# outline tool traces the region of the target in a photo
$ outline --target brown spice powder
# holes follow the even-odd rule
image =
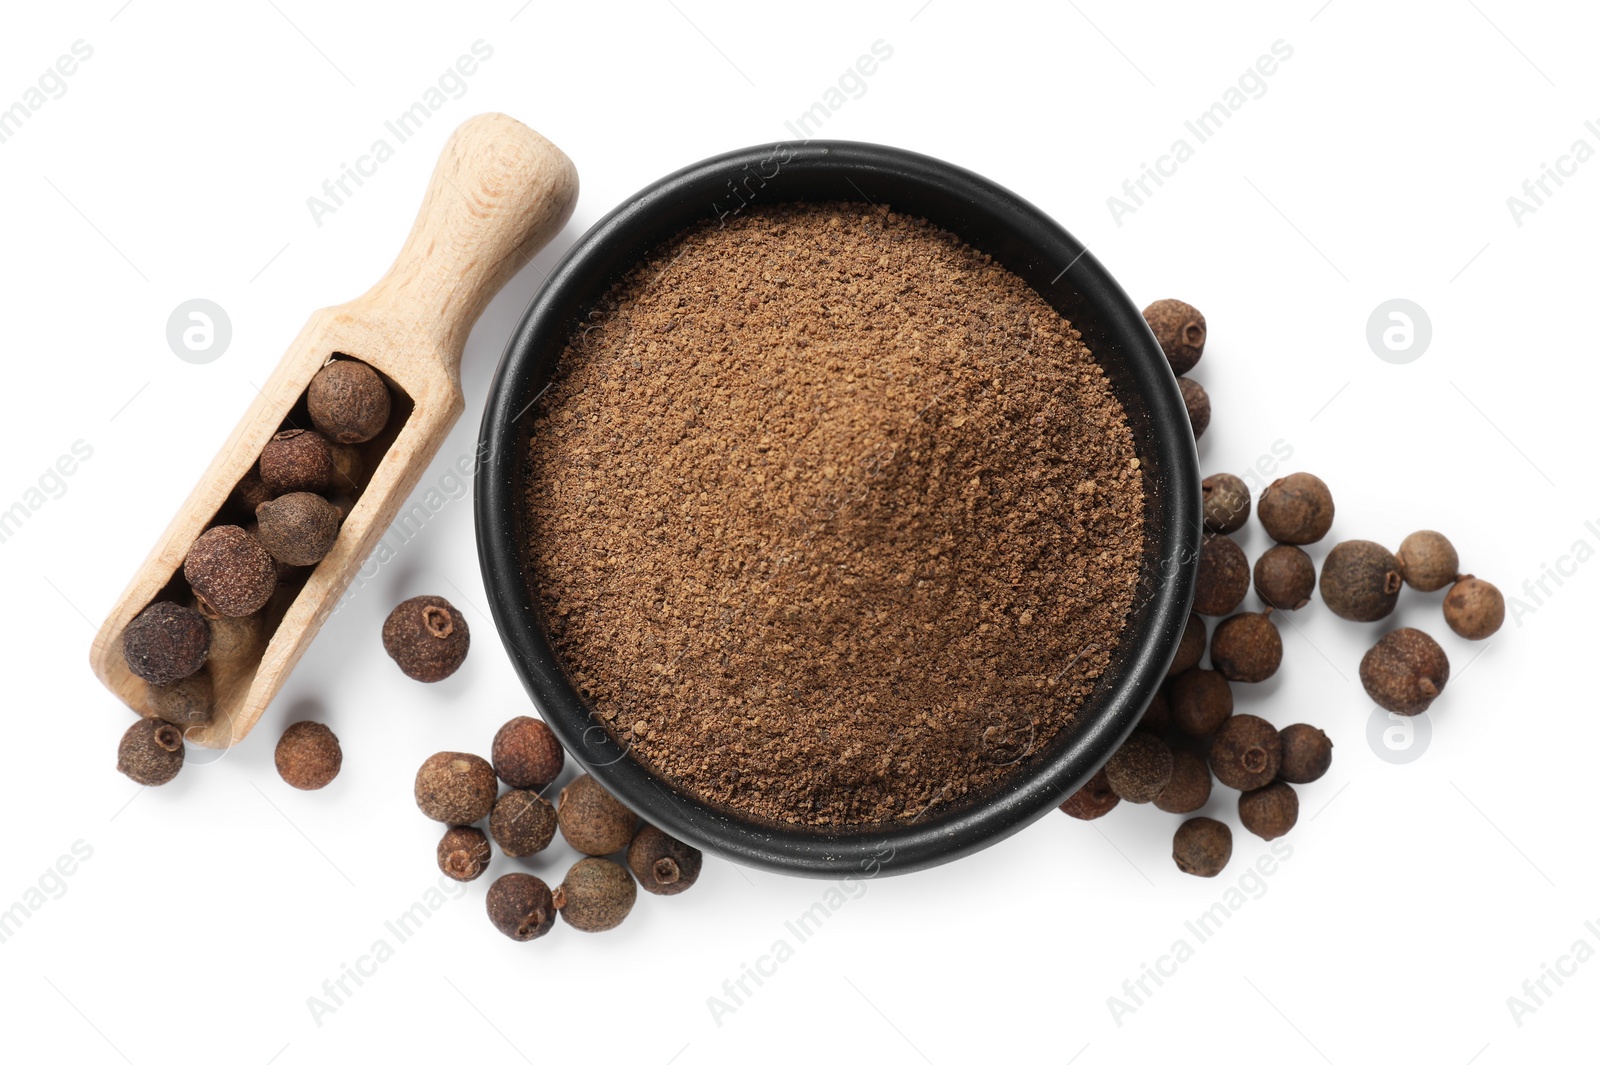
[[[1143,547],[1143,478],[1123,409],[1077,331],[1018,277],[929,223],[856,204],[789,204],[689,230],[620,281],[572,343],[535,411],[525,499],[531,586],[567,675],[612,733],[655,774],[703,799],[774,821],[830,827],[908,819],[992,784],[1042,749],[1071,717],[1107,666],[1133,602]]]

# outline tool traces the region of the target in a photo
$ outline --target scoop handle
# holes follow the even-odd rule
[[[491,299],[565,224],[575,205],[579,182],[574,164],[558,147],[525,125],[502,113],[485,113],[467,120],[455,131],[442,150],[411,231],[390,269],[358,302],[381,308],[391,325],[430,336],[452,378],[458,378],[461,353],[470,330]]]

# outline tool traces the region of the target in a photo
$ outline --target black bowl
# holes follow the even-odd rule
[[[490,392],[481,431],[476,510],[478,547],[496,624],[526,687],[558,738],[602,783],[646,820],[673,835],[732,859],[789,873],[833,877],[902,872],[942,863],[996,842],[1047,812],[1094,774],[1135,725],[1166,673],[1190,610],[1201,522],[1196,452],[1188,418],[1172,373],[1136,306],[1085,247],[1030,203],[974,173],[920,154],[864,143],[811,141],[745,149],[708,159],[657,181],[606,215],[575,244],[534,298],[507,346]],[[765,822],[703,802],[649,773],[614,742],[567,680],[544,635],[536,596],[525,577],[519,503],[529,442],[527,413],[579,322],[615,282],[652,250],[699,220],[725,218],[753,204],[814,200],[868,201],[928,219],[1016,272],[1080,330],[1126,409],[1146,479],[1146,547],[1141,590],[1112,663],[1069,727],[986,793],[933,811],[912,823],[828,831]]]

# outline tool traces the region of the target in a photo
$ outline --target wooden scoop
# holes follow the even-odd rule
[[[574,165],[558,148],[532,130],[503,114],[483,114],[461,124],[444,148],[412,230],[390,269],[367,293],[351,302],[314,312],[260,393],[120,598],[94,639],[90,658],[95,673],[110,690],[140,714],[150,714],[147,683],[130,672],[121,650],[124,627],[157,597],[189,602],[181,569],[193,540],[216,520],[236,485],[255,466],[263,447],[294,412],[312,378],[336,353],[363,361],[387,378],[393,402],[389,425],[378,438],[362,446],[373,472],[341,526],[335,545],[301,587],[281,587],[260,620],[214,623],[214,649],[220,640],[215,627],[228,624],[237,645],[240,631],[256,626],[259,650],[227,663],[213,659],[215,714],[209,725],[189,727],[185,738],[206,747],[228,747],[248,734],[380,539],[465,407],[458,367],[469,331],[494,294],[561,229],[574,208],[578,183]]]

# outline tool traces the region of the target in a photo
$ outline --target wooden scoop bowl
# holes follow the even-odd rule
[[[157,597],[189,602],[181,569],[193,540],[217,519],[234,488],[256,464],[263,447],[294,412],[313,376],[338,353],[364,361],[387,379],[393,404],[388,428],[361,448],[375,466],[342,525],[333,548],[296,590],[280,586],[262,621],[260,653],[212,670],[215,710],[211,723],[188,727],[186,740],[212,749],[230,746],[249,733],[406,500],[465,406],[458,369],[468,332],[494,294],[560,230],[574,209],[578,182],[574,165],[559,149],[531,129],[502,114],[483,114],[461,124],[444,148],[409,236],[390,269],[367,293],[348,303],[315,311],[116,604],[93,641],[90,663],[104,684],[135,711],[149,716],[148,684],[130,672],[121,650],[124,627]]]

